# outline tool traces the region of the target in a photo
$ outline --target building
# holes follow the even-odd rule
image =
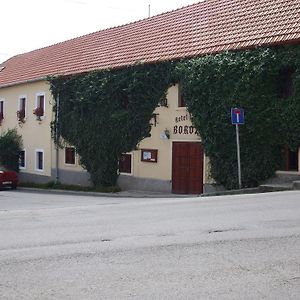
[[[89,185],[89,175],[79,166],[79,160],[72,145],[68,145],[57,153],[51,137],[50,123],[53,119],[52,105],[53,101],[46,78],[50,75],[57,76],[83,73],[98,69],[120,68],[140,62],[149,63],[193,57],[225,51],[247,49],[256,47],[294,44],[300,42],[300,31],[299,20],[300,4],[298,0],[207,0],[202,2],[146,19],[125,25],[96,32],[57,44],[12,57],[0,65],[0,132],[15,127],[23,138],[24,148],[20,158],[21,177],[22,181],[39,182],[47,182],[58,178],[62,183]],[[199,193],[208,188],[212,182],[209,176],[208,159],[203,152],[200,139],[195,132],[186,109],[181,101],[179,85],[175,85],[168,90],[167,105],[156,108],[151,135],[140,143],[139,150],[123,155],[120,165],[121,174],[119,182],[121,187],[162,191],[172,191],[176,193]],[[299,172],[299,153],[288,152],[287,168]],[[182,171],[178,162],[198,157]]]

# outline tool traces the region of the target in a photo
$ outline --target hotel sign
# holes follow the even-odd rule
[[[175,119],[175,124],[173,127],[173,134],[186,135],[198,135],[198,133],[196,129],[193,125],[186,125],[182,123],[186,123],[188,120],[188,123],[192,123],[190,121],[190,114],[186,113],[186,114],[180,116],[176,116]]]

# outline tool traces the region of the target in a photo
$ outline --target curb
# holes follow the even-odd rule
[[[32,192],[48,194],[67,195],[85,196],[96,197],[122,198],[187,198],[198,197],[201,195],[186,195],[170,194],[158,193],[143,191],[127,191],[112,193],[108,193],[81,191],[60,190],[58,189],[44,189],[36,188],[22,187],[18,187],[18,189],[17,190],[25,192]]]
[[[205,193],[199,196],[202,197],[221,196],[232,195],[247,194],[251,194],[262,193],[261,189],[258,187],[254,188],[247,188],[243,189],[229,190],[214,192],[209,193]]]
[[[276,187],[276,188],[264,185],[254,188],[249,188],[233,190],[222,191],[200,194],[168,194],[155,192],[143,191],[124,191],[113,193],[108,193],[81,191],[62,190],[56,189],[45,189],[25,187],[18,187],[17,190],[25,192],[41,193],[45,194],[68,195],[84,196],[95,197],[118,198],[197,198],[232,195],[255,194],[294,190],[290,188]]]

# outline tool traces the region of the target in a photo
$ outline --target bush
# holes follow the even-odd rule
[[[19,171],[19,156],[20,152],[22,149],[22,138],[19,134],[18,136],[16,129],[10,129],[3,133],[0,137],[0,163],[10,169],[17,171]]]
[[[121,190],[118,186],[102,187],[97,187],[81,186],[77,185],[63,184],[59,182],[57,182],[59,183],[52,181],[42,184],[30,182],[23,182],[19,184],[22,187],[36,188],[40,189],[53,190],[63,190],[72,191],[89,192],[110,193],[116,193],[121,191]]]

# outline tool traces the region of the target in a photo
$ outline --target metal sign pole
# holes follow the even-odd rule
[[[240,151],[239,134],[239,125],[237,124],[235,124],[236,128],[236,136],[237,152],[238,168],[238,179],[239,189],[243,188],[242,187],[241,174],[241,166],[240,155]]]

